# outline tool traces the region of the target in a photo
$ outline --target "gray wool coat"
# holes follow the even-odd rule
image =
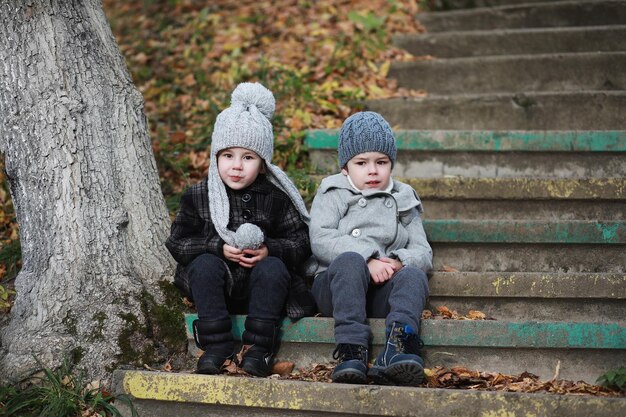
[[[360,193],[351,186],[346,176],[340,173],[325,178],[318,189],[312,205],[309,232],[312,252],[315,258],[315,274],[323,272],[338,255],[350,251],[359,253],[364,259],[386,257],[397,258],[406,266],[413,266],[427,272],[432,268],[432,250],[427,240],[421,219],[422,205],[414,189],[408,185],[394,180],[391,193],[377,190],[364,190]]]

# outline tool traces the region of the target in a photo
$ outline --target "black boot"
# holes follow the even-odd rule
[[[367,382],[368,359],[368,349],[364,346],[353,344],[338,344],[333,354],[333,358],[339,361],[331,376],[333,382],[341,383],[364,384]]]
[[[203,355],[198,360],[196,372],[202,374],[216,374],[221,373],[225,360],[233,358],[234,344],[234,339],[231,330],[232,323],[230,318],[228,319],[214,321],[202,320],[194,320],[193,325],[194,339],[198,348],[204,350]]]
[[[242,336],[242,345],[251,345],[244,355],[240,365],[242,369],[253,376],[266,377],[271,373],[278,334],[279,326],[273,321],[254,319],[248,317],[245,322],[245,330]]]

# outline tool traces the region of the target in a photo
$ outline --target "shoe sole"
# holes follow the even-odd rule
[[[271,369],[267,372],[260,370],[255,365],[251,364],[250,364],[244,360],[243,364],[241,365],[241,369],[242,369],[249,374],[253,376],[258,377],[264,378],[268,376],[271,372]]]
[[[423,381],[424,371],[422,366],[414,361],[402,361],[393,364],[387,367],[384,373],[385,376],[391,380],[397,385],[406,386],[417,386]]]
[[[377,385],[395,385],[394,381],[391,380],[385,373],[385,368],[374,366],[368,370],[367,378],[372,382]]]
[[[364,373],[348,369],[341,371],[337,372],[333,372],[331,378],[334,383],[362,384],[367,383],[367,377]]]
[[[212,375],[219,374],[222,372],[222,368],[217,368],[213,366],[209,366],[207,367],[197,368],[196,371],[197,374],[203,374]]]

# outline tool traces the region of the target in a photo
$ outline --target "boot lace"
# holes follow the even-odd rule
[[[339,344],[336,348],[333,353],[333,359],[338,360],[342,362],[350,360],[358,360],[362,361],[366,360],[367,352],[367,348],[359,345],[351,344]]]
[[[415,334],[406,333],[403,329],[398,336],[397,339],[398,350],[406,353],[415,354],[419,354],[421,348],[425,345],[419,336]]]

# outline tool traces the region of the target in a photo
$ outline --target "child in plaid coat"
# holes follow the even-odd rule
[[[275,108],[274,98],[271,92],[258,83],[242,83],[233,91],[231,106],[218,115],[213,133],[208,177],[185,192],[166,245],[178,264],[174,284],[195,302],[199,317],[193,324],[196,343],[204,352],[197,364],[197,373],[213,374],[220,373],[226,360],[234,357],[234,345],[229,314],[248,314],[241,342],[247,346],[240,367],[254,376],[267,376],[271,370],[280,320],[285,313],[295,319],[314,312],[314,301],[303,280],[296,271],[310,255],[308,231],[308,213],[299,192],[283,171],[271,163],[273,148],[273,132],[270,120]]]

